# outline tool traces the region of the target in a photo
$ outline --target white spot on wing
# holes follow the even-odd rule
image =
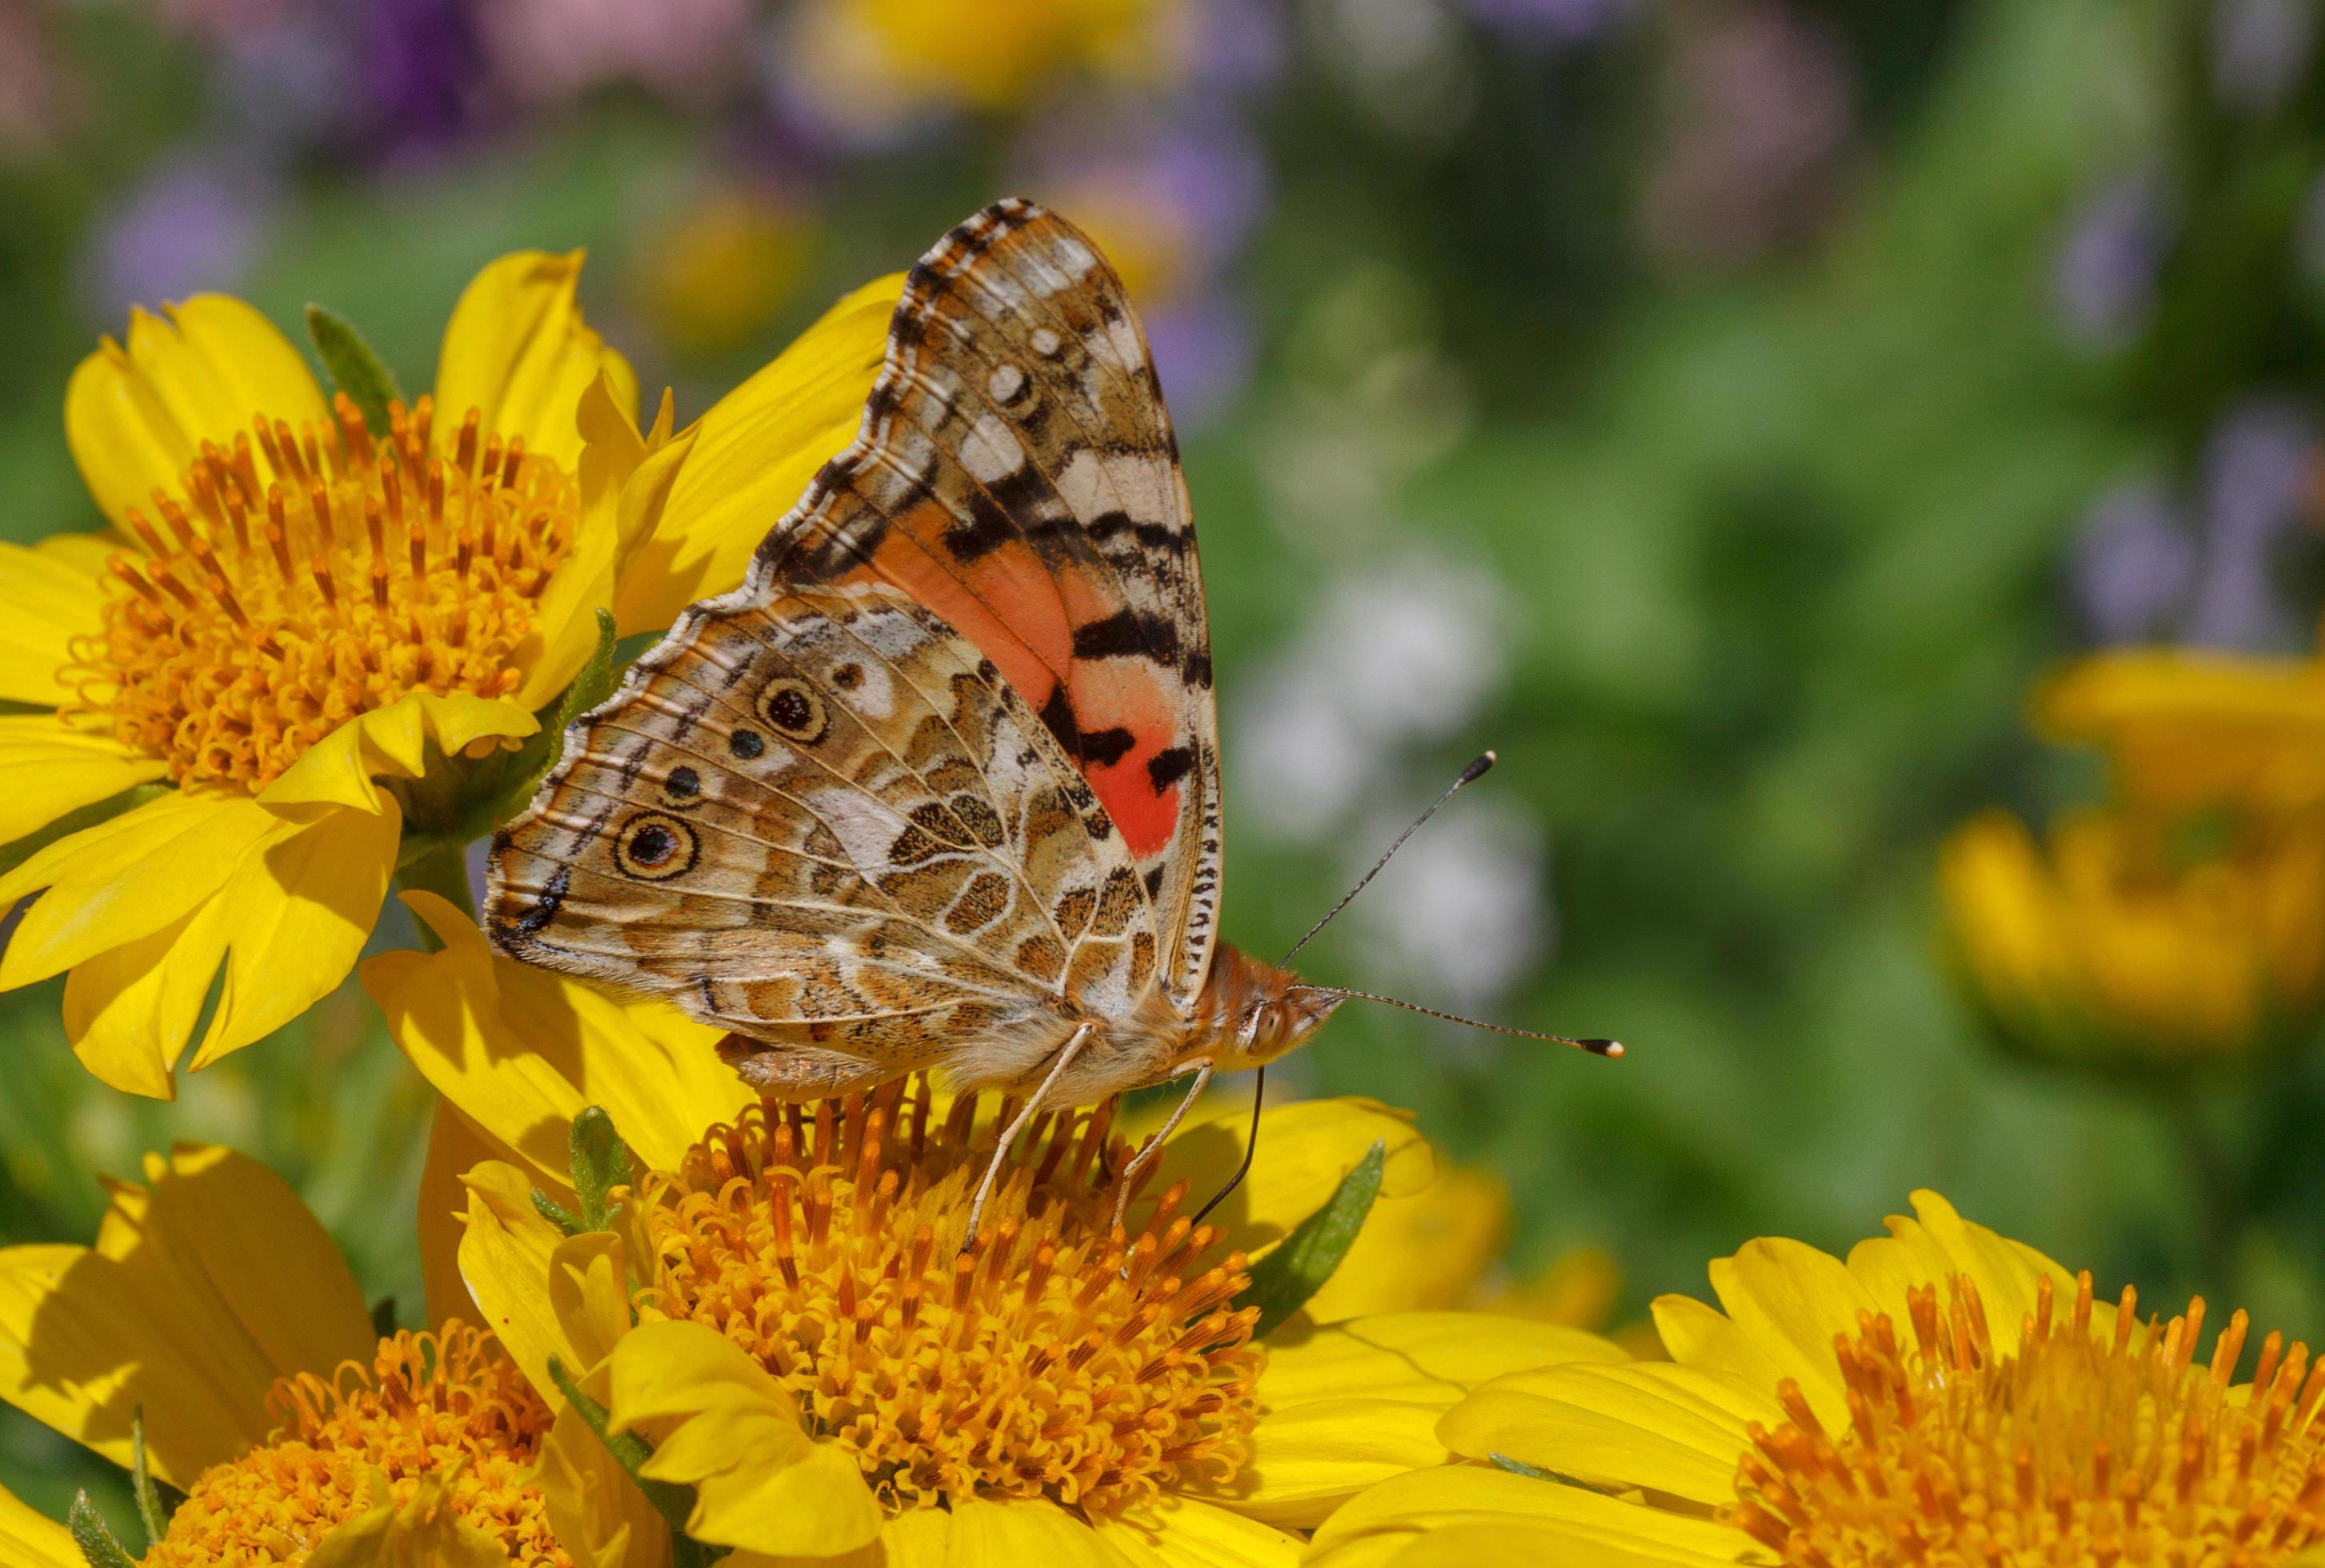
[[[1005,404],[1014,400],[1022,391],[1025,384],[1025,375],[1017,366],[1004,364],[995,368],[988,378],[987,392],[993,402]]]
[[[1036,351],[1047,357],[1055,357],[1060,352],[1063,344],[1058,335],[1048,327],[1038,327],[1030,335],[1030,341]]]
[[[972,477],[981,483],[996,482],[1016,471],[1024,462],[1024,451],[1005,419],[989,412],[977,421],[960,444],[959,457]]]

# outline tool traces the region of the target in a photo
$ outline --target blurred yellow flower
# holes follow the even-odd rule
[[[1176,0],[999,0],[988,5],[963,5],[942,0],[816,0],[802,14],[796,47],[801,58],[801,82],[827,112],[848,123],[878,126],[931,105],[995,112],[1024,108],[1044,89],[1077,74],[1135,81],[1168,73],[1179,51]]]
[[[887,1562],[1296,1562],[1297,1537],[1366,1484],[1447,1459],[1434,1424],[1465,1391],[1525,1359],[1620,1359],[1606,1341],[1555,1326],[1469,1313],[1388,1312],[1321,1327],[1300,1321],[1254,1345],[1254,1309],[1231,1307],[1251,1257],[1321,1205],[1375,1140],[1387,1145],[1385,1191],[1406,1193],[1428,1180],[1431,1154],[1402,1118],[1361,1100],[1272,1107],[1264,1118],[1259,1164],[1211,1223],[1195,1227],[1181,1210],[1239,1161],[1240,1119],[1182,1128],[1133,1200],[1131,1230],[1112,1229],[1113,1181],[1131,1150],[1106,1108],[1044,1116],[1018,1145],[975,1247],[962,1253],[969,1195],[994,1146],[995,1107],[915,1083],[807,1107],[761,1106],[715,1060],[716,1032],[504,960],[443,900],[405,895],[446,944],[440,952],[383,954],[363,971],[400,1044],[483,1139],[508,1154],[463,1173],[469,1197],[457,1272],[521,1365],[544,1378],[552,1357],[579,1373],[618,1424],[644,1428],[656,1443],[646,1474],[699,1488],[690,1529],[703,1542],[774,1555],[827,1555],[881,1545]],[[534,1189],[563,1194],[570,1120],[588,1102],[604,1106],[647,1169],[611,1231],[564,1235],[531,1199]]]
[[[150,1473],[186,1494],[142,1561],[146,1568],[192,1568],[226,1562],[363,1568],[416,1562],[602,1568],[653,1563],[661,1526],[609,1459],[596,1461],[591,1486],[562,1484],[553,1502],[532,1474],[552,1415],[489,1337],[459,1322],[377,1338],[356,1283],[322,1229],[286,1185],[258,1164],[221,1148],[181,1145],[169,1158],[148,1156],[145,1184],[117,1183],[95,1248],[42,1245],[0,1249],[0,1397],[119,1464],[133,1462],[133,1424],[141,1410]],[[0,1545],[20,1533],[39,1550],[42,1532],[0,1506]]]
[[[69,442],[114,533],[58,536],[30,549],[0,543],[0,698],[42,710],[0,717],[0,842],[38,846],[0,880],[0,910],[41,892],[0,959],[0,988],[68,972],[64,1014],[77,1053],[99,1078],[132,1092],[162,1097],[222,965],[225,985],[191,1064],[196,1070],[286,1024],[345,977],[373,925],[390,876],[424,855],[406,833],[465,831],[465,765],[525,738],[594,647],[598,609],[616,607],[630,631],[664,623],[689,599],[738,580],[750,545],[850,432],[879,359],[885,314],[844,305],[690,431],[671,433],[668,400],[650,433],[635,426],[635,377],[584,323],[573,299],[580,259],[527,251],[491,263],[465,291],[447,330],[434,389],[374,433],[344,394],[329,403],[296,348],[248,305],[216,295],[133,319],[125,348],[108,339],[73,376],[65,410]],[[460,877],[457,842],[432,849]]]
[[[2008,813],[1987,812],[1955,832],[1941,851],[1940,879],[1950,945],[2006,1038],[2052,1059],[2163,1062],[2215,1059],[2263,1047],[2313,1023],[2325,1004],[2325,817],[2311,814],[2228,830],[2237,841],[2201,853],[2174,846],[2171,833],[2126,811],[2070,813],[2055,825],[2047,851]]]
[[[1709,1270],[1723,1312],[1683,1296],[1657,1301],[1656,1321],[1673,1362],[1550,1366],[1497,1378],[1454,1407],[1439,1428],[1449,1447],[1473,1461],[1395,1478],[1352,1501],[1316,1533],[1311,1568],[1485,1562],[1553,1562],[1577,1568],[1711,1563],[2283,1563],[2325,1536],[2325,1441],[2306,1347],[2268,1336],[2248,1385],[2232,1386],[2247,1332],[2238,1311],[2217,1337],[2209,1364],[2194,1359],[2207,1311],[2200,1298],[2166,1322],[2139,1320],[2132,1290],[2115,1304],[2094,1300],[2091,1279],[1959,1216],[1938,1195],[1923,1191],[1884,1238],[1859,1243],[1845,1263],[1793,1240],[1757,1239]]]
[[[768,325],[797,286],[811,232],[809,216],[771,194],[740,184],[699,193],[658,226],[655,241],[642,258],[636,285],[643,313],[662,339],[683,351],[713,354],[743,344]]]
[[[2299,812],[2325,807],[2325,661],[2265,659],[2185,650],[2136,650],[2095,655],[2067,667],[2038,688],[2033,705],[2036,730],[2052,741],[2096,745],[2107,754],[2119,797],[2137,810],[2165,815],[2230,806],[2254,812]]]

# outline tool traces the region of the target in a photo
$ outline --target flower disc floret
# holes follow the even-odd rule
[[[228,449],[206,440],[175,494],[153,490],[151,511],[132,507],[124,521],[144,548],[112,556],[102,632],[75,646],[76,712],[104,716],[122,743],[166,760],[174,781],[261,790],[340,724],[418,691],[506,697],[520,684],[515,654],[534,627],[538,602],[579,528],[579,486],[557,463],[525,450],[522,436],[486,431],[472,409],[448,442],[435,443],[431,399],[391,406],[388,431],[376,439],[343,394],[327,427],[292,425],[260,412]]]
[[[510,1563],[528,1568],[572,1568],[572,1560],[554,1539],[542,1496],[526,1478],[551,1415],[517,1371],[482,1332],[454,1321],[438,1334],[401,1331],[383,1341],[369,1369],[348,1362],[329,1382],[310,1373],[276,1382],[268,1406],[280,1424],[266,1444],[202,1472],[144,1563],[144,1568],[213,1568],[217,1564],[299,1564],[333,1528],[366,1513],[380,1500],[370,1496],[374,1475],[384,1474],[397,1504],[411,1499],[425,1475],[453,1471],[449,1507],[469,1526],[505,1547]]]
[[[1927,1284],[1908,1293],[1913,1345],[1902,1344],[1887,1314],[1862,1313],[1857,1332],[1833,1341],[1850,1419],[1847,1430],[1829,1433],[1792,1379],[1778,1387],[1789,1420],[1772,1431],[1755,1423],[1738,1466],[1734,1522],[1783,1563],[1825,1568],[1894,1563],[2025,1568],[2040,1563],[2157,1563],[2204,1568],[2280,1563],[2325,1536],[2325,1450],[2316,1423],[2325,1377],[2302,1343],[2266,1337],[2248,1391],[2229,1382],[2246,1341],[2247,1317],[2239,1310],[2218,1336],[2209,1366],[2192,1360],[2206,1309],[2200,1297],[2166,1323],[2137,1320],[2135,1293],[2125,1290],[2110,1332],[2094,1327],[2091,1276],[2084,1272],[2065,1313],[2056,1313],[2050,1278],[2042,1279],[2015,1354],[1998,1354],[1977,1286],[1966,1274],[1950,1281],[1947,1303]]]
[[[1048,1498],[1103,1511],[1184,1486],[1229,1479],[1246,1461],[1264,1352],[1249,1342],[1257,1310],[1228,1305],[1248,1282],[1243,1253],[1215,1256],[1222,1232],[1181,1214],[1187,1184],[1175,1183],[1149,1205],[1135,1236],[1113,1222],[1114,1181],[1131,1147],[1108,1137],[1112,1109],[1043,1113],[1020,1137],[974,1245],[962,1249],[971,1197],[1015,1104],[981,1120],[978,1096],[960,1096],[939,1117],[932,1089],[925,1081],[810,1107],[763,1105],[709,1134],[672,1173],[650,1177],[644,1191],[655,1276],[640,1305],[711,1326],[746,1350],[795,1396],[811,1434],[850,1449],[884,1506],[897,1509],[975,1497]]]

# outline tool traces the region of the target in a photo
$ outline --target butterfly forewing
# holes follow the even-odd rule
[[[770,581],[888,581],[941,615],[989,656],[1084,773],[1122,833],[1153,909],[1163,956],[1161,984],[1182,1010],[1204,980],[1214,935],[1220,860],[1216,728],[1208,635],[1191,523],[1173,438],[1143,334],[1117,279],[1088,240],[1062,220],[1024,202],[1003,202],[954,232],[913,270],[857,444],[826,469],[792,515],[767,539],[758,561]]]

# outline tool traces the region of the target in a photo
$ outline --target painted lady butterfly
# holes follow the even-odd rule
[[[1213,1072],[1263,1063],[1304,1042],[1346,997],[1215,941],[1222,867],[1218,736],[1204,597],[1176,443],[1144,335],[1117,277],[1085,235],[1036,205],[1006,199],[951,232],[912,271],[857,441],[825,468],[760,548],[740,589],[690,608],[610,700],[571,728],[560,765],[494,844],[486,930],[514,958],[671,1001],[727,1035],[721,1052],[752,1084],[783,1100],[845,1094],[929,1067],[960,1087],[1029,1094],[1019,1125],[1041,1104],[1083,1104],[1191,1072],[1188,1106]]]

